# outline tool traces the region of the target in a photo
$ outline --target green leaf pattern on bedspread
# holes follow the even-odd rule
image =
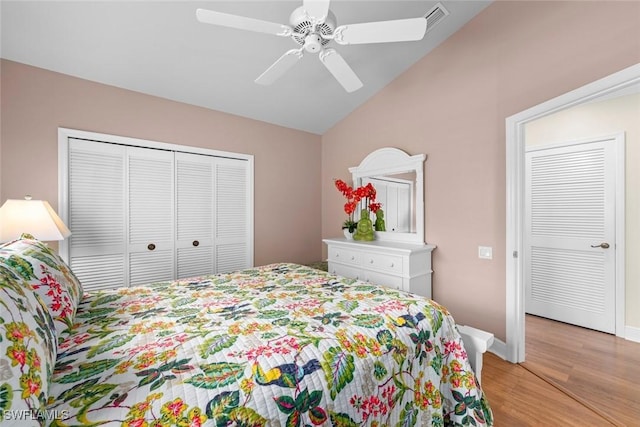
[[[69,419],[52,421],[51,426],[121,425],[126,426],[347,426],[492,426],[492,413],[470,367],[452,318],[444,308],[427,299],[399,291],[342,278],[295,264],[275,264],[239,272],[86,294],[80,304],[72,332],[59,346],[48,409],[67,412]]]

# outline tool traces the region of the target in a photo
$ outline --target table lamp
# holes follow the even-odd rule
[[[72,234],[56,213],[51,207],[48,202],[41,200],[32,200],[30,196],[26,196],[24,200],[8,199],[0,208],[0,242],[5,242],[17,239],[24,233],[28,233],[40,241],[55,241],[62,240]]]

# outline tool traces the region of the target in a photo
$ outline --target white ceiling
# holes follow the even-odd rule
[[[458,1],[440,1],[451,14],[429,30],[422,41],[412,42],[342,46],[332,43],[364,83],[364,88],[352,93],[346,93],[314,54],[307,53],[285,76],[270,86],[255,85],[254,80],[287,50],[299,47],[291,39],[199,23],[195,17],[195,9],[203,8],[285,24],[289,24],[289,15],[302,1],[59,1],[15,1],[1,0],[0,5],[0,57],[11,60],[110,85],[318,134],[325,132],[461,27],[489,4],[488,0]],[[434,1],[355,1],[333,0],[330,7],[337,17],[338,25],[424,16],[438,2]]]

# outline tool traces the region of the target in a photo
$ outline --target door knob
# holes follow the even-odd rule
[[[605,242],[598,245],[591,245],[592,248],[597,248],[599,247],[605,249],[609,248],[611,246],[607,243]]]

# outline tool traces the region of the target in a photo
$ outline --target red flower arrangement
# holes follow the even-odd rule
[[[356,210],[359,203],[363,200],[365,201],[364,206],[370,211],[375,214],[381,207],[381,203],[375,202],[376,198],[376,191],[373,185],[369,182],[366,186],[361,186],[354,190],[351,186],[347,185],[344,181],[337,179],[335,182],[335,186],[347,200],[344,206],[344,212],[348,215],[348,219],[343,224],[342,228],[344,229],[348,228],[350,233],[354,232],[357,227],[357,221],[354,220],[354,213]]]

